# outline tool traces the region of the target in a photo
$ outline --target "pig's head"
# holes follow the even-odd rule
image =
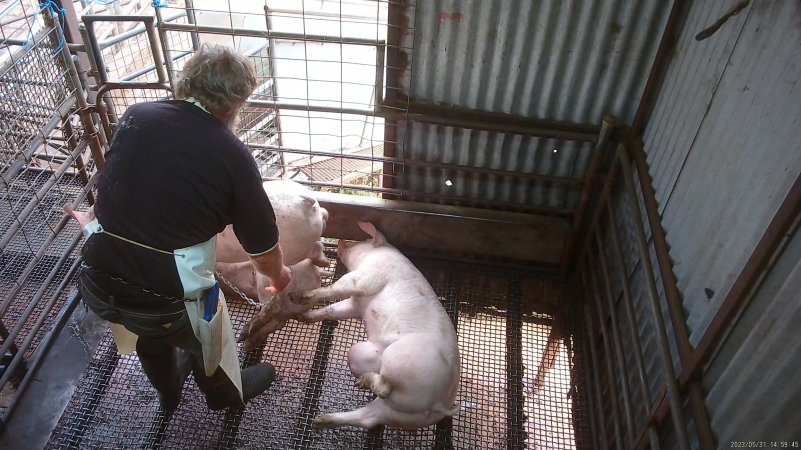
[[[321,231],[325,226],[329,217],[329,214],[327,210],[321,206],[319,204],[316,199],[308,195],[302,194],[300,195],[304,207],[308,208],[306,214],[313,220],[319,220],[322,226]]]
[[[373,224],[369,222],[358,222],[358,226],[370,236],[370,239],[362,241],[357,241],[339,240],[337,251],[338,259],[343,262],[347,268],[352,270],[364,256],[370,253],[374,248],[388,244],[385,236],[377,230]]]

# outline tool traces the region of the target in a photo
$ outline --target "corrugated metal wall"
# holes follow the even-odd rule
[[[658,0],[636,1],[572,1],[496,0],[490,1],[437,0],[420,2],[405,10],[411,31],[402,36],[400,47],[412,51],[400,81],[400,94],[413,102],[597,126],[606,112],[626,123],[631,123],[638,106],[670,8],[670,3]],[[592,146],[581,142],[561,140],[546,140],[501,133],[493,133],[401,122],[397,134],[402,141],[398,155],[406,158],[424,156],[424,161],[447,163],[461,161],[481,169],[499,169],[520,174],[581,177],[586,173]],[[530,183],[524,178],[510,177],[484,180],[501,186],[492,190],[472,173],[447,173],[443,170],[410,165],[405,168],[401,178],[404,190],[414,194],[456,195],[468,206],[508,208],[512,206],[570,208],[575,205],[580,191],[549,183]],[[411,195],[414,200],[437,201],[422,195]]]
[[[417,3],[410,77],[404,81],[409,98],[420,101],[485,111],[500,112],[529,117],[598,125],[604,112],[613,114],[627,124],[633,120],[669,11],[670,3],[659,0],[573,1],[496,0],[492,1],[436,0]]]
[[[645,147],[680,292],[682,296],[692,343],[697,345],[801,170],[801,42],[801,1],[752,0],[746,9],[730,19],[710,38],[698,42],[694,36],[714,22],[739,2],[690,2],[677,46],[645,133]],[[799,237],[795,237],[744,315],[740,318],[723,349],[703,376],[711,425],[721,447],[728,447],[730,440],[785,440],[801,436],[801,418],[796,407],[801,401],[801,387],[793,379],[799,370],[799,330],[797,326],[799,281]]]
[[[801,290],[801,234],[797,229],[789,244],[739,320],[732,333],[706,371],[705,388],[708,392],[707,403],[712,424],[722,447],[734,441],[799,441],[801,433],[801,388],[798,382],[798,375],[801,371],[801,308],[798,303]]]
[[[734,2],[693,2],[672,63],[645,135],[645,144],[657,194],[681,292],[684,296],[692,339],[695,343],[707,326],[797,175],[801,172],[801,89],[797,84],[801,74],[801,3],[789,1],[755,1],[745,10],[731,19],[709,39],[698,42],[692,36],[716,20]],[[715,293],[709,300],[705,288]]]

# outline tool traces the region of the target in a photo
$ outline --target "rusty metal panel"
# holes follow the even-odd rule
[[[670,8],[670,3],[658,0],[636,1],[572,1],[497,0],[490,2],[455,0],[422,1],[406,11],[414,25],[414,34],[405,36],[404,48],[413,48],[409,69],[402,80],[403,94],[417,101],[538,118],[597,125],[604,113],[614,114],[626,124],[633,120]]]
[[[714,315],[793,182],[801,171],[801,135],[798,124],[801,119],[801,91],[797,84],[801,74],[801,29],[799,25],[801,6],[798,2],[753,2],[706,40],[696,41],[694,36],[712,23],[730,7],[729,2],[711,9],[709,2],[695,2],[681,36],[677,55],[646,134],[645,141],[676,274],[683,297],[693,344],[697,342]]]

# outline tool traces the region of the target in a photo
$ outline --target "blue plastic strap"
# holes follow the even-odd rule
[[[65,21],[64,17],[66,11],[53,1],[51,0],[41,1],[38,6],[43,10],[47,9],[54,15],[59,17],[59,20],[61,28],[61,35],[58,46],[55,48],[54,52],[56,53],[60,52],[65,42],[64,33]]]
[[[165,7],[169,6],[166,0],[152,0],[152,5],[154,8],[158,8]]]

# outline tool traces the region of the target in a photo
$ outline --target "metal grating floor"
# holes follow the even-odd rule
[[[249,365],[259,359],[275,364],[279,376],[266,393],[250,401],[244,410],[209,411],[191,376],[185,386],[181,405],[167,422],[159,411],[157,396],[141,371],[136,356],[118,356],[109,332],[102,341],[66,409],[52,433],[46,448],[130,448],[353,449],[451,448],[464,449],[538,448],[561,449],[585,447],[584,406],[580,393],[583,380],[571,380],[574,364],[580,363],[570,354],[577,338],[567,331],[556,351],[551,370],[537,377],[551,328],[563,331],[573,329],[573,315],[561,312],[565,289],[561,282],[531,277],[531,273],[434,259],[413,260],[432,285],[457,326],[462,362],[462,379],[458,401],[462,407],[459,415],[415,432],[379,427],[370,431],[350,427],[319,431],[311,430],[311,420],[320,413],[354,409],[370,401],[370,393],[357,389],[347,364],[347,348],[366,337],[358,320],[304,324],[292,321],[267,340],[264,350],[247,355],[240,349],[240,359]],[[255,309],[234,299],[228,301],[236,333]],[[329,284],[344,272],[331,253],[335,273],[322,281]]]

